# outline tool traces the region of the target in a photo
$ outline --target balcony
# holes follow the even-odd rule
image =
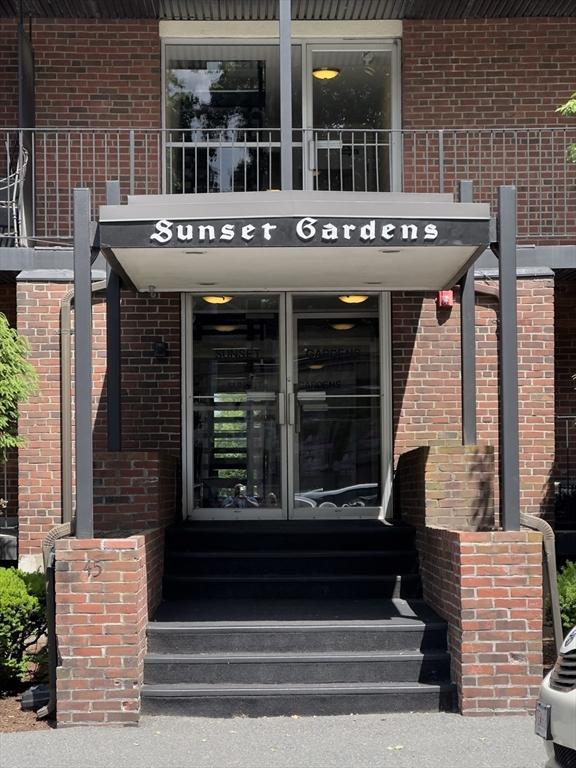
[[[0,161],[0,176],[13,181],[0,186],[0,245],[68,246],[72,240],[72,190],[77,187],[90,187],[94,209],[105,202],[105,181],[119,178],[123,194],[185,194],[276,190],[280,188],[280,129],[105,130],[43,128],[0,132],[0,146],[6,148]],[[327,191],[400,191],[426,193],[454,192],[459,179],[473,180],[476,201],[489,202],[496,213],[498,185],[509,184],[517,186],[519,239],[523,242],[560,243],[576,238],[576,166],[567,161],[566,149],[576,141],[576,127],[474,130],[296,130],[293,135],[294,188]]]

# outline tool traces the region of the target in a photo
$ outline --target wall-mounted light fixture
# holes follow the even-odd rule
[[[154,361],[160,363],[164,362],[168,359],[169,355],[169,348],[167,342],[160,340],[153,343],[153,355]]]

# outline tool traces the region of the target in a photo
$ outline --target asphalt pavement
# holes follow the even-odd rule
[[[413,713],[409,714],[356,715],[331,717],[298,717],[217,719],[168,717],[143,717],[140,727],[78,727],[43,731],[0,734],[0,768],[543,768],[546,760],[542,741],[533,734],[533,718],[529,716],[467,717],[445,713]]]

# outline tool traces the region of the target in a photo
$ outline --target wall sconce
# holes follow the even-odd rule
[[[166,362],[169,356],[169,351],[168,344],[164,340],[160,340],[153,343],[153,358],[155,362],[160,363]]]

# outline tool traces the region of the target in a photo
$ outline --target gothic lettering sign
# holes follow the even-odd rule
[[[127,247],[194,249],[230,248],[301,247],[329,248],[334,247],[399,247],[458,245],[471,245],[487,241],[488,225],[487,220],[477,220],[357,218],[303,216],[299,217],[283,217],[231,219],[181,220],[166,217],[147,222],[141,221],[105,222],[101,224],[101,244],[114,248]]]

